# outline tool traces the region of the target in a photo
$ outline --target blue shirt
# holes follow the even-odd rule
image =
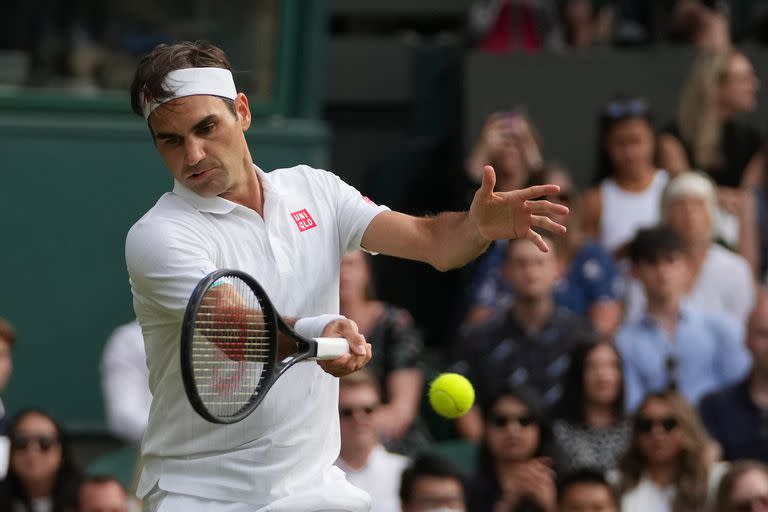
[[[616,343],[623,358],[627,405],[629,410],[634,410],[648,393],[665,389],[670,381],[667,361],[672,358],[677,361],[676,376],[678,391],[694,406],[704,394],[734,382],[744,377],[750,368],[750,357],[744,345],[744,331],[739,323],[727,316],[701,312],[690,305],[682,305],[674,336],[671,340],[649,315],[644,315],[641,319],[625,323],[616,335]]]

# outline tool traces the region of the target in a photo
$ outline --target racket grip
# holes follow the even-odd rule
[[[323,337],[314,339],[317,343],[317,352],[314,359],[321,360],[325,360],[334,359],[350,352],[350,348],[348,342],[345,338],[334,338]]]

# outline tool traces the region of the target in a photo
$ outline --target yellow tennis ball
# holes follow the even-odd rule
[[[429,390],[429,400],[432,407],[439,415],[448,418],[457,418],[465,414],[473,405],[475,398],[475,391],[470,381],[463,376],[455,373],[443,373],[436,378],[432,383]]]

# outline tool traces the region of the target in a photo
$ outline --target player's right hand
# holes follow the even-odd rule
[[[358,370],[364,367],[370,360],[372,356],[372,348],[363,335],[359,331],[357,324],[353,321],[349,319],[339,319],[331,322],[326,326],[322,334],[323,337],[336,337],[345,338],[348,342],[350,346],[350,353],[341,356],[335,359],[317,362],[328,373],[337,377],[340,377]]]

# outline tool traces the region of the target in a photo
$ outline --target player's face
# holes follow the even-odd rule
[[[606,486],[595,483],[579,483],[570,486],[565,489],[561,498],[560,512],[618,512],[618,508],[610,490]]]
[[[11,467],[21,481],[30,484],[44,485],[52,483],[61,463],[62,452],[61,443],[54,424],[47,418],[35,413],[30,413],[22,417],[11,436],[12,448]]]
[[[736,512],[748,511],[751,512],[768,512],[768,475],[761,471],[754,469],[742,474],[735,482],[729,501],[732,506],[728,509]]]
[[[127,498],[122,488],[115,482],[107,482],[103,483],[87,483],[83,485],[80,491],[80,505],[79,512],[127,512]]]
[[[673,199],[669,204],[666,213],[666,221],[669,227],[687,240],[699,242],[712,240],[713,220],[710,214],[710,211],[704,198],[692,196],[683,196]]]
[[[537,450],[540,440],[540,428],[524,403],[513,397],[502,397],[493,406],[486,425],[486,437],[489,449],[494,459],[510,462],[521,462],[526,461],[533,457]]]
[[[655,262],[639,262],[633,266],[633,272],[635,276],[642,284],[649,300],[662,301],[674,300],[682,296],[687,288],[690,270],[687,261],[682,253],[676,252],[660,256]]]
[[[727,71],[720,84],[719,95],[721,103],[728,109],[736,113],[749,112],[755,109],[757,100],[757,92],[759,83],[753,67],[749,60],[744,55],[738,54],[734,54],[730,59],[728,64]]]
[[[663,464],[671,463],[680,456],[684,442],[684,434],[673,411],[664,400],[657,399],[650,399],[638,413],[639,420],[648,422],[651,426],[649,430],[636,429],[636,439],[640,449],[648,463]],[[668,428],[673,424],[672,428]]]
[[[0,392],[4,389],[11,374],[12,370],[11,348],[9,342],[0,336]]]
[[[464,496],[462,487],[459,481],[453,478],[440,477],[436,476],[421,476],[414,483],[410,503],[403,505],[403,512],[426,512],[440,510],[444,510],[454,512],[465,512]]]
[[[545,297],[551,295],[559,275],[557,258],[551,243],[549,253],[541,252],[533,243],[527,240],[519,240],[510,243],[502,272],[503,276],[509,283],[515,291],[515,296],[522,300]]]
[[[605,142],[606,150],[618,174],[632,175],[645,170],[653,164],[653,160],[655,148],[655,141],[652,129],[646,120],[635,118],[619,121],[611,127]]]
[[[246,97],[241,94],[235,100],[236,116],[221,98],[208,95],[201,95],[179,98],[161,105],[150,116],[149,121],[160,156],[173,177],[198,195],[206,197],[235,193],[243,187],[248,173],[254,173],[244,133],[250,125],[250,114]]]
[[[584,372],[584,386],[586,399],[593,404],[608,405],[614,404],[618,399],[621,388],[622,372],[619,358],[615,351],[606,345],[602,344],[596,346],[586,357]]]
[[[341,386],[339,394],[339,404],[341,439],[342,445],[363,448],[369,448],[377,444],[379,440],[375,423],[375,413],[380,403],[378,395],[375,389],[367,385],[359,385],[355,386]]]

